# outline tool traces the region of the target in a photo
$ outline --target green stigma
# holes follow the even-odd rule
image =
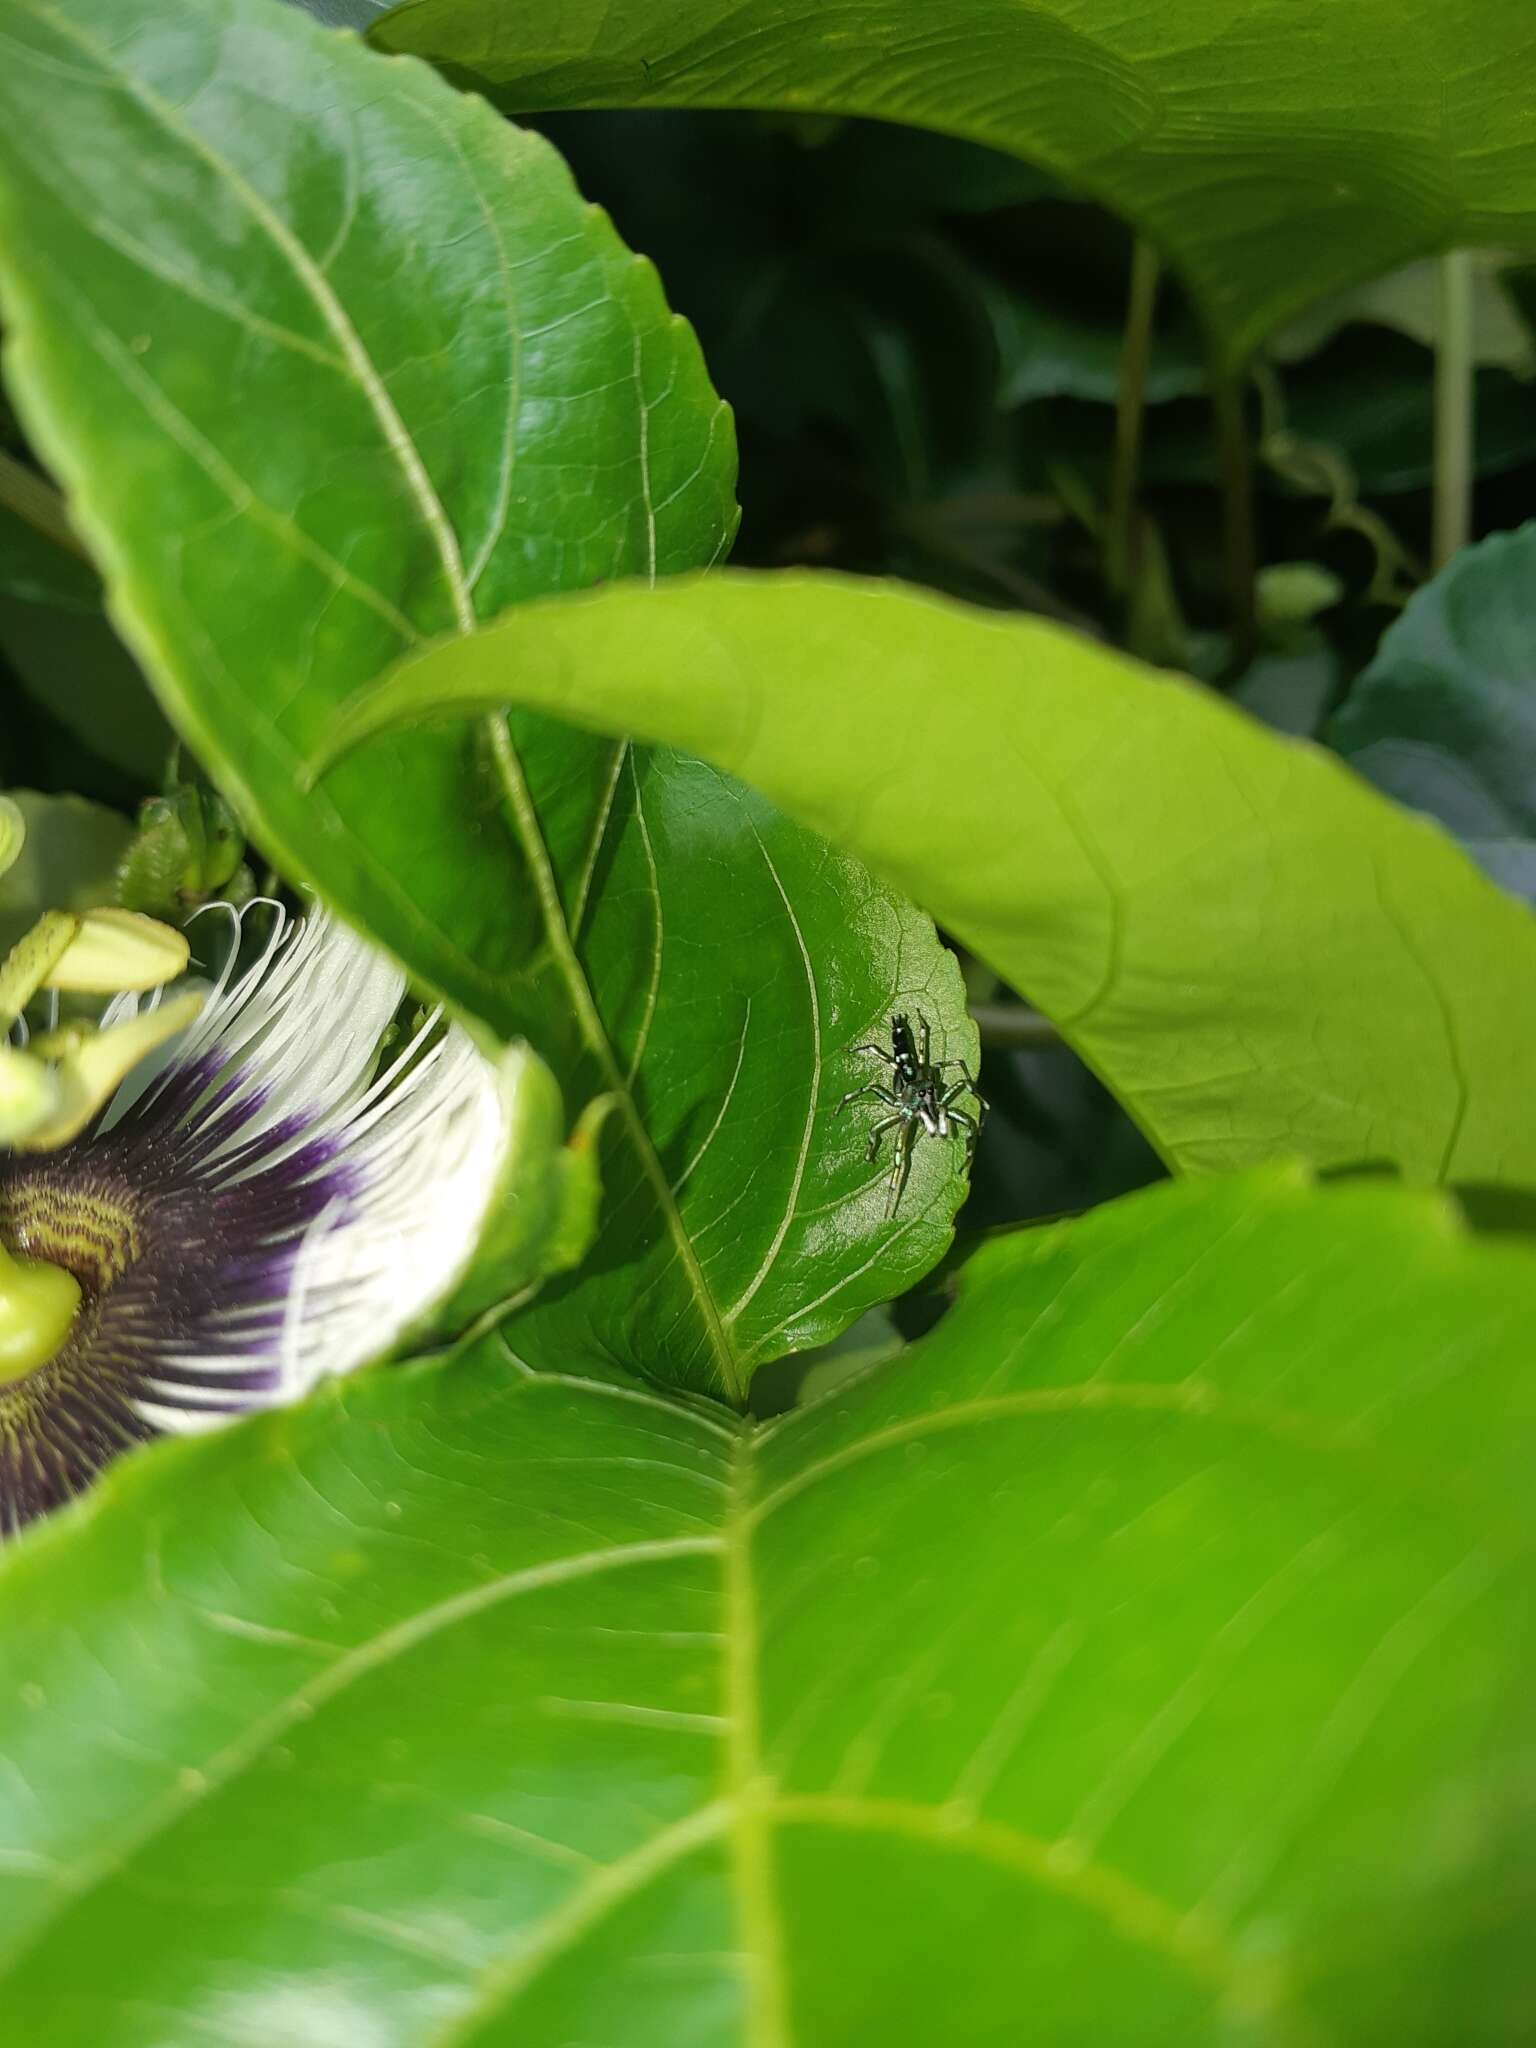
[[[55,1355],[65,1342],[73,1326],[81,1299],[81,1285],[68,1270],[42,1260],[14,1256],[0,1245],[0,1386],[20,1379]]]

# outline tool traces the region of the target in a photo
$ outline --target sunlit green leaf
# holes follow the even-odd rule
[[[1438,830],[1387,803],[1319,750],[1274,736],[1190,682],[1153,671],[1045,622],[969,611],[901,587],[808,574],[760,577],[726,572],[649,592],[637,586],[516,611],[480,635],[425,652],[354,703],[337,734],[354,739],[411,717],[516,699],[578,721],[681,744],[734,772],[901,884],[1047,1016],[1101,1075],[1173,1164],[1206,1171],[1298,1151],[1322,1165],[1387,1160],[1415,1178],[1536,1183],[1536,1113],[1520,1083],[1536,1023],[1536,928]]]
[[[514,110],[587,105],[723,105],[872,115],[943,130],[1036,160],[1130,219],[1175,261],[1234,358],[1316,297],[1454,243],[1511,242],[1536,232],[1536,114],[1529,91],[1530,21],[1523,0],[1488,0],[1478,13],[1475,61],[1467,57],[1464,12],[1449,0],[1429,0],[1409,13],[1385,0],[1302,13],[1283,0],[1163,0],[1154,12],[1067,0],[951,0],[938,22],[907,6],[853,0],[608,0],[599,8],[557,0],[408,0],[372,28],[381,45],[424,55],[498,95]]]
[[[4,2012],[14,2037],[58,2048],[155,2048],[214,2037],[264,2048],[515,2048],[576,2040],[623,2048],[877,2041],[996,2048],[1026,2014],[1042,2039],[1066,2043],[1516,2042],[1530,2022],[1531,1488],[1536,1269],[1526,1252],[1464,1243],[1444,1212],[1378,1184],[1318,1194],[1285,1176],[1158,1190],[1064,1227],[1000,1240],[971,1262],[950,1317],[908,1354],[766,1430],[707,1416],[629,1385],[522,1373],[496,1338],[444,1370],[375,1371],[301,1410],[129,1460],[87,1504],[16,1552],[0,1581]]]

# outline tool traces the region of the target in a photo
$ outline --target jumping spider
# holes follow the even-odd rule
[[[895,1156],[887,1185],[886,1219],[893,1218],[908,1180],[914,1143],[922,1135],[948,1139],[963,1131],[966,1135],[966,1157],[969,1164],[987,1106],[966,1063],[959,1059],[931,1060],[931,1035],[928,1020],[917,1014],[922,1041],[920,1054],[907,1015],[897,1012],[890,1019],[891,1049],[872,1043],[855,1046],[850,1051],[872,1053],[892,1068],[889,1087],[872,1081],[846,1094],[837,1106],[838,1114],[854,1101],[867,1096],[890,1108],[892,1113],[878,1120],[869,1131],[866,1160],[876,1159],[884,1132],[896,1127]],[[966,1092],[972,1095],[978,1108],[975,1116],[953,1106]],[[962,1079],[946,1085],[943,1077],[947,1068],[958,1068]]]

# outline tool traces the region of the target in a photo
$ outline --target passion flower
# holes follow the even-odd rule
[[[127,1076],[79,1138],[54,1150],[0,1152],[0,1528],[9,1532],[82,1490],[105,1463],[147,1438],[214,1427],[245,1411],[283,1403],[386,1352],[453,1282],[473,1248],[504,1164],[510,1107],[496,1070],[460,1027],[429,1020],[394,1054],[380,1048],[405,993],[399,970],[322,912],[298,920],[265,903],[237,916],[229,963],[189,1025]],[[272,920],[258,959],[237,968],[242,927],[253,916]],[[105,1029],[148,1013],[154,999],[126,995],[110,1008]]]

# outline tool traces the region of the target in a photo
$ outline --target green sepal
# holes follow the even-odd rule
[[[597,1133],[613,1102],[602,1096],[587,1106],[566,1143],[563,1098],[552,1072],[525,1043],[516,1043],[495,1056],[505,1123],[501,1172],[487,1202],[481,1227],[458,1278],[422,1327],[409,1334],[409,1346],[419,1349],[425,1339],[457,1337],[472,1323],[524,1302],[546,1277],[577,1265],[594,1238],[600,1197]]]

